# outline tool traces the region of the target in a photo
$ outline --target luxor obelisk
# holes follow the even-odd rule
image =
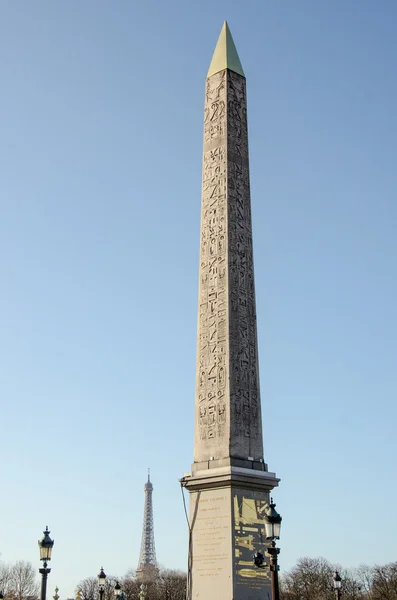
[[[205,93],[199,295],[194,460],[191,470],[181,481],[190,493],[190,520],[188,586],[188,600],[264,600],[270,589],[269,571],[254,568],[252,554],[265,548],[263,517],[269,501],[269,492],[279,481],[264,462],[258,364],[258,354],[253,260],[248,151],[246,79],[228,26],[225,21],[207,75]]]

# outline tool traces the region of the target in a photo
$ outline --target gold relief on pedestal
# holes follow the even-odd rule
[[[259,493],[257,497],[253,497],[242,490],[234,491],[233,503],[234,525],[234,568],[236,585],[243,585],[249,589],[263,591],[264,580],[270,582],[268,569],[261,570],[255,567],[252,558],[256,551],[263,552],[268,544],[265,537],[264,528],[264,517],[265,513],[268,508],[268,499]]]

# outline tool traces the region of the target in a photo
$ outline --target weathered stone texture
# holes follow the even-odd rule
[[[249,175],[246,88],[245,77],[226,69],[209,77],[206,82],[205,108],[200,258],[195,438],[194,461],[198,463],[230,457],[259,461],[263,459],[263,452],[258,361]]]

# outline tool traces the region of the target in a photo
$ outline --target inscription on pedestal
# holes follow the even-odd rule
[[[223,588],[228,585],[232,590],[232,549],[231,545],[232,529],[230,518],[231,507],[230,490],[210,490],[191,495],[190,516],[192,527],[192,578],[200,588],[200,598],[211,597],[216,586]]]
[[[201,578],[219,578],[230,561],[230,542],[231,536],[230,513],[230,492],[222,490],[223,491],[196,493],[195,500],[191,502],[191,513],[193,520],[193,542],[194,546],[193,563],[196,575]]]

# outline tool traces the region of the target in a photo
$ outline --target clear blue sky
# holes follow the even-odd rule
[[[205,75],[224,19],[228,21],[247,77],[255,258],[265,452],[268,464],[283,480],[274,497],[283,519],[281,566],[290,568],[299,556],[322,556],[347,566],[395,560],[397,482],[395,478],[397,398],[396,242],[397,46],[395,31],[397,4],[392,0],[209,1],[4,0],[0,5],[0,132],[0,242],[2,289],[0,299],[0,373],[2,472],[0,503],[1,560],[26,559],[39,568],[37,541],[47,523],[55,539],[49,593],[58,584],[62,598],[72,595],[79,580],[100,570],[122,575],[138,561],[147,467],[151,467],[154,486],[155,531],[158,560],[168,567],[186,568],[187,532],[178,480],[192,462],[203,104]]]

